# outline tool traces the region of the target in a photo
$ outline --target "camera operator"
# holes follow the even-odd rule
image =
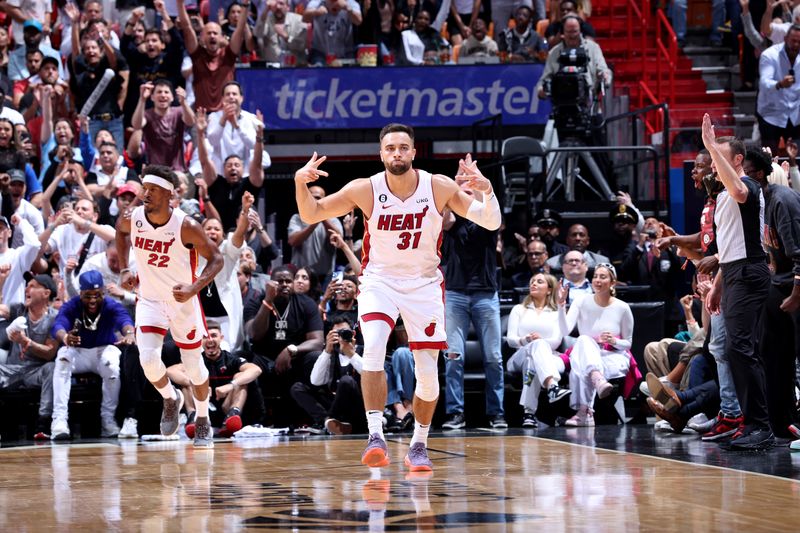
[[[350,434],[355,429],[357,433],[366,431],[365,421],[366,416],[360,384],[360,376],[363,364],[362,358],[355,345],[355,333],[351,324],[345,315],[334,315],[331,320],[334,325],[327,335],[324,348],[317,358],[310,376],[311,387],[302,382],[295,383],[291,388],[291,396],[312,419],[312,425],[307,431],[320,434],[326,430],[332,434]]]
[[[564,52],[573,49],[583,49],[588,59],[584,74],[593,101],[596,89],[601,81],[606,89],[611,86],[612,74],[605,61],[601,48],[595,41],[584,39],[581,33],[580,27],[581,19],[576,15],[568,15],[562,19],[563,29],[563,38],[561,42],[551,49],[548,55],[542,76],[537,85],[538,98],[543,99],[547,97],[544,87],[547,82],[551,81],[554,75],[562,69],[559,60]]]

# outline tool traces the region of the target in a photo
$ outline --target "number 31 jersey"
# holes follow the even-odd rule
[[[146,218],[143,205],[134,209],[131,216],[131,244],[135,255],[139,280],[139,298],[155,301],[175,301],[172,292],[174,286],[178,284],[190,284],[194,281],[197,264],[197,251],[193,248],[186,248],[181,239],[181,229],[186,213],[177,208],[172,209],[172,214],[167,223],[156,228]]]
[[[403,201],[393,195],[389,188],[385,173],[376,174],[370,178],[373,194],[373,207],[371,215],[365,223],[365,234],[363,244],[362,272],[366,278],[377,277],[404,280],[430,279],[439,277],[440,251],[442,236],[442,215],[437,210],[434,198],[431,174],[417,169],[417,187],[413,194]]]

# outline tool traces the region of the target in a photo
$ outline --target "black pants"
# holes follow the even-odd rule
[[[310,385],[310,375],[319,352],[311,352],[291,358],[291,367],[282,374],[275,373],[275,361],[260,355],[256,355],[253,361],[263,370],[258,382],[262,392],[267,413],[265,417],[265,424],[273,423],[276,427],[296,426],[303,415],[291,396],[290,391],[293,384],[300,382]]]
[[[338,381],[335,394],[331,394],[327,389],[310,386],[304,383],[295,383],[291,389],[291,394],[296,403],[302,407],[315,423],[322,423],[327,416],[351,424],[355,433],[360,433],[366,430],[366,417],[362,394],[359,382],[351,376],[344,376]]]
[[[290,390],[291,396],[294,400],[308,415],[314,424],[322,424],[327,416],[334,398],[331,392],[325,387],[315,387],[302,382],[298,382],[293,384]]]
[[[769,428],[769,417],[767,407],[764,365],[758,353],[758,344],[762,314],[770,283],[770,274],[766,263],[753,263],[744,260],[722,265],[723,287],[721,306],[727,332],[726,339],[726,349],[736,392],[744,417],[745,425],[763,428]]]
[[[786,127],[781,127],[775,126],[765,121],[764,119],[757,115],[759,130],[761,137],[762,146],[771,148],[773,154],[777,154],[781,136],[786,140],[790,138],[796,140],[800,138],[800,125],[793,125],[791,121],[788,121]]]
[[[764,364],[766,381],[766,389],[770,423],[777,436],[790,437],[787,427],[795,420],[793,416],[795,400],[794,391],[795,363],[800,345],[798,338],[800,334],[800,312],[786,313],[779,308],[783,300],[792,293],[792,283],[783,285],[771,284],[763,314],[763,329],[760,350]]]

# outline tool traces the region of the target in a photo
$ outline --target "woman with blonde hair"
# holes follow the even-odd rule
[[[564,361],[555,352],[567,332],[565,307],[567,295],[567,289],[559,285],[555,277],[549,274],[537,273],[531,279],[529,285],[529,293],[521,304],[515,305],[510,314],[507,332],[507,341],[510,346],[518,349],[507,363],[507,370],[513,374],[523,374],[523,387],[519,404],[524,406],[523,427],[534,428],[539,425],[535,416],[538,406],[538,399],[542,386],[547,390],[549,401],[553,403],[568,396],[571,392],[558,386],[561,374],[565,369]]]
[[[570,426],[594,426],[593,409],[595,393],[601,399],[610,395],[614,388],[607,380],[626,376],[630,367],[630,353],[634,323],[632,313],[627,303],[615,298],[616,270],[611,264],[601,263],[596,265],[592,281],[593,295],[585,297],[573,303],[567,315],[567,332],[577,325],[580,335],[569,354],[571,369],[570,373],[571,405],[578,412],[565,423]]]

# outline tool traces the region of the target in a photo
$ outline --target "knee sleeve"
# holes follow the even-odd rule
[[[437,368],[438,350],[414,350],[415,371],[415,375],[417,382],[415,390],[415,395],[420,399],[427,402],[435,401],[439,395],[438,369]]]
[[[202,357],[202,352],[201,348],[188,349],[180,348],[181,358],[187,375],[189,376],[190,380],[193,385],[199,385],[205,382],[208,378],[209,374]]]
[[[362,321],[360,325],[364,341],[363,364],[363,370],[376,372],[380,371],[384,371],[384,364],[386,357],[386,348],[388,339],[391,332],[390,326],[382,320],[371,320],[367,321]]]
[[[163,343],[163,337],[155,333],[143,333],[137,329],[136,337],[139,354],[140,364],[147,379],[152,383],[156,382],[166,375],[166,367],[161,359],[161,355]]]

